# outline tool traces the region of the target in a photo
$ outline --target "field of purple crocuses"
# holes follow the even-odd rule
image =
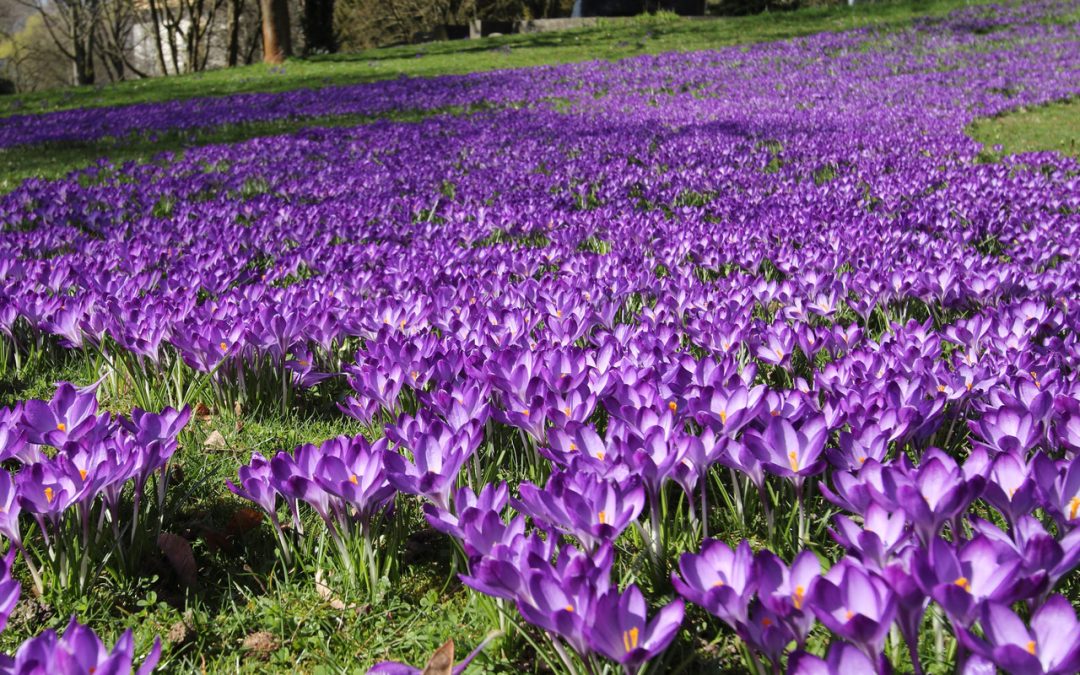
[[[987,160],[964,130],[977,119],[1080,95],[1080,47],[1075,0],[975,6],[898,31],[859,30],[720,50],[309,91],[57,113],[0,120],[0,145],[105,137],[276,118],[427,109],[424,120],[301,131],[114,166],[106,161],[57,181],[30,180],[0,199],[0,383],[0,506],[2,673],[112,673],[211,670],[414,673],[448,637],[457,642],[456,672],[684,673],[1077,673],[1080,665],[1080,162],[1052,152]],[[248,612],[244,632],[271,640],[273,656],[245,638],[242,650],[206,625],[183,639],[113,597],[146,577],[185,624]],[[330,433],[293,444],[245,442],[252,428],[315,421]],[[343,621],[347,637],[305,634],[296,597]],[[22,400],[10,393],[41,372],[68,379]],[[394,630],[420,638],[385,642]]]

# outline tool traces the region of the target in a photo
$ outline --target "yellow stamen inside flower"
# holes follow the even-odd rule
[[[567,604],[564,608],[564,610],[571,613],[575,611],[573,605]]]
[[[973,384],[969,382],[965,384],[967,391],[971,391],[973,387]]]
[[[571,414],[571,409],[570,407],[566,407],[563,409],[566,416],[569,417]]]
[[[720,580],[719,580],[712,584],[712,588],[719,588],[724,586],[725,585],[724,581]]]
[[[560,310],[556,310],[556,316],[559,318],[561,318],[563,314],[561,308]]]
[[[310,362],[306,360],[299,360],[298,363],[301,367],[305,368],[309,366]]]
[[[222,341],[219,345],[221,351],[227,351],[228,347],[226,342]]]
[[[767,617],[762,620],[762,624],[764,627],[768,627],[772,625],[772,620]]]
[[[79,471],[81,479],[85,480],[88,474],[87,470],[81,469]]]
[[[62,431],[66,431],[66,424],[62,422],[61,422],[57,424],[57,430]]]
[[[669,409],[673,412],[677,410],[677,404],[674,400],[668,403],[668,405]]]
[[[722,424],[726,424],[727,415],[726,411],[721,410],[719,413],[719,416]]]
[[[795,590],[793,594],[793,604],[796,609],[801,609],[803,604],[805,593],[805,587],[801,586],[796,586]]]
[[[970,582],[968,578],[961,576],[954,581],[954,585],[955,585],[970,593]]]
[[[938,385],[937,389],[939,393],[944,393],[946,389],[945,385]]]
[[[600,524],[606,524],[607,520],[607,518],[606,511],[601,510],[598,515],[598,519]]]
[[[1036,651],[1036,645],[1035,641],[1028,641],[1026,645],[1026,649],[1030,655],[1035,655]]]
[[[46,498],[47,502],[51,502],[54,496],[54,490],[50,487],[46,487],[44,490],[44,494]]]
[[[1080,509],[1080,496],[1074,496],[1069,503],[1070,508],[1069,513],[1069,520],[1074,520],[1077,516],[1078,509]]]
[[[847,610],[845,614],[845,619],[849,621],[853,618],[854,614],[851,610]]]
[[[867,459],[867,457],[863,456],[864,457],[859,457],[858,460],[859,464],[861,465],[865,463]]]
[[[774,351],[778,359],[783,359],[783,355],[782,351],[778,348],[774,350]]]
[[[603,452],[599,452],[597,456],[600,461],[603,461],[605,457],[605,453]]]
[[[571,442],[569,445],[569,450],[572,451],[576,451],[579,449],[578,448],[575,443]]]
[[[355,485],[358,485],[358,477],[355,475],[351,475],[349,479],[350,482]]]
[[[418,371],[415,370],[411,372],[411,376],[414,381],[418,379],[419,375]]]
[[[639,637],[639,630],[636,626],[623,633],[624,646],[627,652],[629,652],[638,647]]]
[[[796,452],[793,451],[788,453],[789,463],[791,467],[792,471],[799,472],[799,466]]]
[[[770,413],[771,416],[775,417],[779,416],[780,413],[779,410],[771,410]]]
[[[528,416],[530,415],[530,411],[527,409],[523,409],[522,412],[523,415],[527,417]]]

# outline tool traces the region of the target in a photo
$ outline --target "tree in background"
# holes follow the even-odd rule
[[[14,0],[19,3],[38,12],[45,28],[60,53],[70,62],[72,69],[72,82],[76,85],[87,85],[95,83],[94,53],[97,35],[97,28],[103,4],[103,0]]]
[[[291,27],[289,13],[288,0],[260,0],[260,5],[262,16],[263,62],[270,64],[279,64],[292,54]]]
[[[134,0],[104,0],[102,4],[95,43],[97,63],[104,68],[110,81],[120,81],[126,79],[129,73],[142,78],[148,77],[149,73],[138,67],[133,61],[130,47],[134,29],[138,22],[138,14]]]

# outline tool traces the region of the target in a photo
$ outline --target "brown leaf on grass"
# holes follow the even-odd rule
[[[204,442],[204,447],[208,449],[217,450],[224,450],[227,446],[226,442],[223,436],[220,432],[215,430],[216,431],[211,432]]]
[[[190,543],[182,537],[169,533],[162,533],[158,536],[157,544],[183,584],[193,589],[198,588],[197,567],[193,552]]]
[[[197,419],[205,423],[209,423],[212,416],[212,412],[210,408],[203,403],[198,403],[195,408],[194,414]]]
[[[453,639],[450,639],[438,649],[433,654],[422,671],[422,675],[451,675],[453,670],[454,660],[454,644]]]
[[[254,657],[265,661],[278,647],[278,643],[272,634],[266,631],[258,631],[245,637],[242,643],[243,649],[248,652]]]
[[[198,527],[198,536],[205,541],[210,552],[223,551],[229,552],[232,548],[232,543],[230,535],[220,531],[206,527]]]
[[[245,507],[239,509],[233,513],[226,527],[228,534],[232,536],[239,536],[253,529],[262,523],[264,516],[262,511]]]

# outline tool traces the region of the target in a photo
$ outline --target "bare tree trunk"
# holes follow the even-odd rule
[[[260,0],[262,11],[263,62],[270,64],[281,64],[285,58],[292,55],[290,23],[287,0]]]
[[[227,64],[230,68],[238,65],[240,32],[240,20],[244,7],[244,0],[229,0],[227,24],[228,39],[227,52]]]
[[[163,26],[160,13],[158,9],[156,0],[149,0],[153,37],[155,47],[159,65],[162,75],[168,75],[169,73],[164,53],[162,37],[161,33]]]

